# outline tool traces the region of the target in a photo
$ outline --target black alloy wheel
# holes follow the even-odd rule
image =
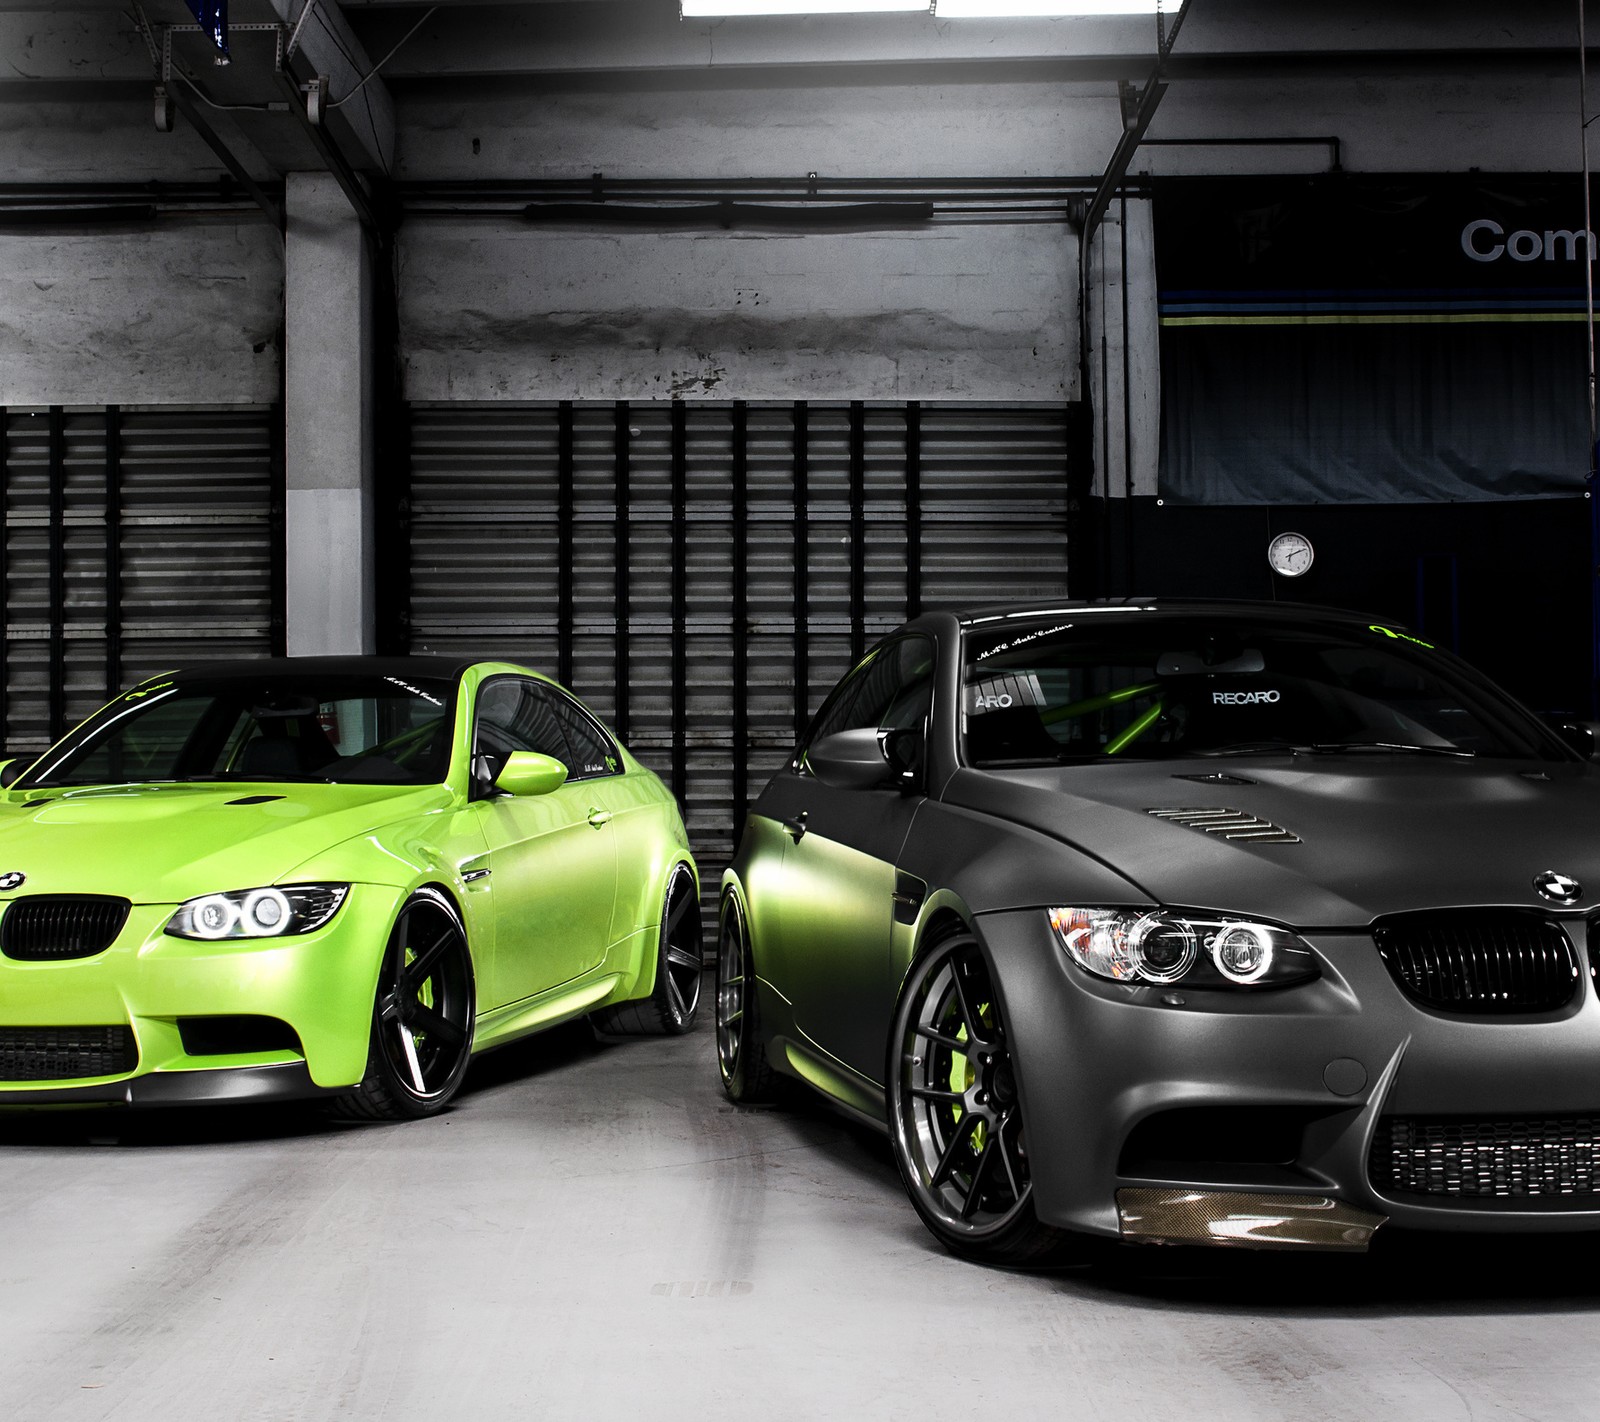
[[[655,984],[650,997],[618,1003],[591,1014],[593,1027],[604,1035],[680,1035],[689,1032],[696,1021],[701,992],[703,932],[694,876],[687,863],[679,862],[672,871],[664,897],[662,918],[658,938]]]
[[[1070,1235],[1039,1223],[1034,1212],[1025,1131],[1010,1043],[990,972],[974,937],[963,932],[934,944],[914,963],[903,985],[893,1022],[887,1074],[889,1124],[893,1151],[907,1194],[930,1231],[953,1253],[982,1262],[1009,1265],[1039,1264],[1060,1252]]]
[[[380,969],[366,1075],[355,1093],[338,1101],[342,1114],[371,1119],[418,1119],[441,1111],[458,1089],[469,1062],[475,1017],[474,979],[464,924],[451,899],[437,889],[419,888],[402,908],[388,942]]]
[[[776,1077],[767,1059],[765,1042],[760,1033],[757,1012],[757,985],[743,910],[735,893],[724,895],[720,915],[716,989],[716,1023],[718,1064],[724,1088],[731,1100],[743,1103],[768,1100],[772,1093]]]

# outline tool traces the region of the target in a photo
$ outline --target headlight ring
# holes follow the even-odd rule
[[[163,930],[168,935],[191,940],[212,941],[272,938],[310,933],[328,924],[348,896],[350,885],[321,883],[266,887],[213,893],[186,900],[173,915]]]
[[[1320,975],[1315,953],[1299,936],[1284,928],[1243,919],[1175,909],[1137,910],[1103,907],[1061,907],[1048,910],[1049,925],[1071,961],[1094,977],[1135,985],[1249,989],[1283,987],[1312,980]]]

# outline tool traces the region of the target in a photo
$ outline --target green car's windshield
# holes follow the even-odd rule
[[[146,684],[119,698],[52,750],[15,783],[17,789],[178,781],[313,782],[376,784],[425,784],[443,782],[448,770],[455,690],[449,681],[372,675],[294,674],[253,679],[192,677]]]
[[[1195,614],[1080,615],[1064,612],[1047,620],[999,620],[973,626],[964,637],[963,733],[965,761],[977,767],[1072,762],[1104,758],[1294,754],[1409,754],[1466,759],[1475,756],[1561,760],[1572,757],[1542,725],[1467,665],[1392,627]]]

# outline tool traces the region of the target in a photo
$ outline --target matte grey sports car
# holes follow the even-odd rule
[[[1383,1222],[1437,1230],[1600,1229],[1600,1018],[1589,937],[1600,913],[1600,786],[1587,726],[1547,724],[1460,660],[1396,625],[1333,611],[1252,604],[1156,602],[1001,608],[921,617],[885,639],[839,684],[751,813],[722,890],[717,1009],[720,1072],[734,1101],[762,1097],[782,1072],[887,1131],[911,1201],[935,1236],[956,1253],[999,1263],[1042,1261],[1093,1234],[1127,1240],[1359,1250]]]

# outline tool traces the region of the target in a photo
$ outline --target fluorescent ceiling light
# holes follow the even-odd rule
[[[1135,15],[1154,16],[1158,9],[1157,0],[935,0],[934,11],[939,18],[995,18]],[[1180,8],[1179,0],[1165,0],[1161,7],[1170,16],[1175,16]]]
[[[926,13],[931,9],[930,0],[681,0],[681,18],[757,15],[786,15],[900,12],[918,11]]]

